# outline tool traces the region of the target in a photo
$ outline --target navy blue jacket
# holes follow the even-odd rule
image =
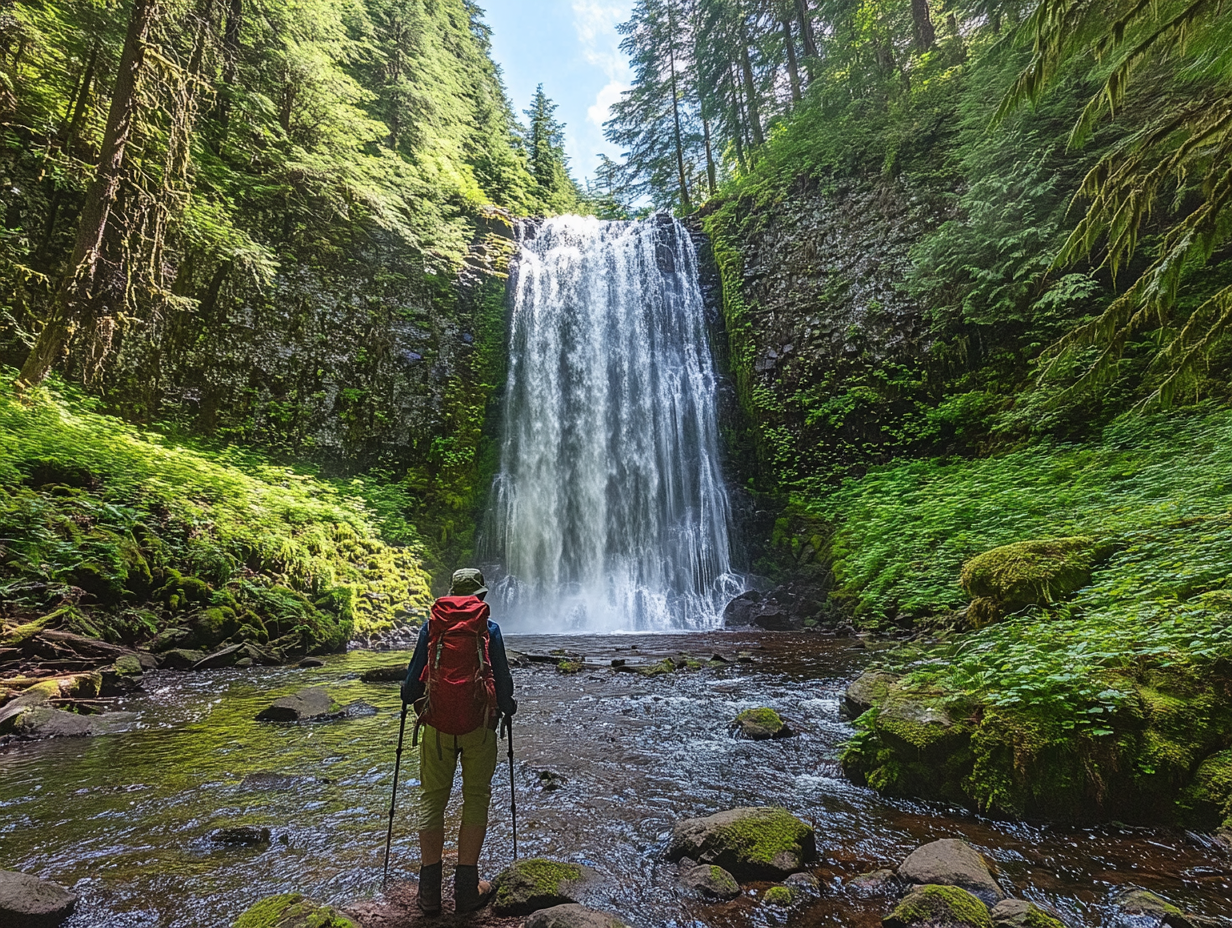
[[[502,715],[511,716],[516,712],[517,704],[513,696],[513,682],[500,629],[496,623],[489,619],[488,628],[490,638],[489,655],[494,677],[497,706]],[[424,695],[425,685],[420,679],[427,661],[429,633],[426,621],[420,630],[415,651],[402,687],[402,695],[404,703],[413,703]]]

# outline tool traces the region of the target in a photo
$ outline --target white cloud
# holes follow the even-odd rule
[[[588,121],[601,129],[609,117],[611,107],[618,101],[622,93],[629,88],[628,84],[622,81],[610,81],[596,96],[595,103],[590,106],[587,111]]]

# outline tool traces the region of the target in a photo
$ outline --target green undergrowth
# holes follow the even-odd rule
[[[185,446],[92,410],[88,400],[42,388],[19,399],[5,381],[0,394],[0,586],[5,624],[57,627],[113,641],[206,649],[227,641],[252,640],[286,653],[339,650],[351,636],[390,626],[399,612],[422,608],[429,601],[428,581],[418,548],[390,546],[380,535],[378,520],[357,496],[313,476],[271,464],[242,449],[204,450]]]
[[[860,723],[845,760],[850,772],[888,792],[965,800],[994,811],[1064,818],[1098,817],[1165,818],[1213,828],[1228,807],[1219,765],[1207,767],[1210,789],[1190,802],[1176,800],[1206,759],[1232,743],[1232,511],[1232,411],[1210,407],[1118,420],[1091,444],[1037,446],[985,460],[905,463],[884,469],[814,505],[838,523],[833,548],[838,594],[870,625],[908,613],[921,623],[995,593],[1000,599],[985,628],[891,653],[882,666],[908,675]]]

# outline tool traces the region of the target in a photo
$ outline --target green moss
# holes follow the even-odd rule
[[[1194,827],[1214,831],[1232,815],[1232,750],[1224,750],[1210,756],[1200,764],[1191,782],[1183,792],[1180,802],[1184,821]]]
[[[737,723],[746,722],[766,728],[772,731],[778,730],[784,724],[782,719],[775,710],[764,707],[746,710],[738,714],[735,720]]]
[[[1108,552],[1087,535],[1055,539],[1019,542],[994,548],[967,561],[960,574],[961,586],[978,602],[976,615],[972,617],[972,625],[978,628],[1000,614],[1018,611],[1029,605],[1049,605],[1069,596],[1090,582],[1093,566]]]
[[[984,903],[967,891],[957,887],[934,885],[926,885],[913,889],[899,904],[885,921],[888,928],[904,928],[937,924],[970,926],[968,928],[992,928],[992,921],[988,910]]]
[[[783,908],[790,907],[794,901],[794,895],[791,889],[787,886],[777,885],[769,888],[765,893],[763,898],[765,903],[772,906]]]
[[[666,658],[652,665],[638,667],[637,672],[645,676],[654,676],[673,673],[677,669],[675,664],[670,658]]]
[[[768,808],[746,816],[720,829],[718,837],[721,844],[734,852],[742,859],[757,865],[772,865],[777,857],[785,851],[799,853],[802,859],[807,857],[807,850],[814,840],[811,827],[783,808]]]
[[[1027,910],[1022,923],[1025,928],[1065,928],[1064,923],[1033,904]]]
[[[582,879],[584,871],[579,865],[555,861],[543,858],[533,858],[516,862],[497,879],[494,905],[498,914],[528,914],[537,908],[558,904],[569,899],[565,894],[569,885]]]
[[[584,663],[579,661],[561,661],[557,663],[556,668],[561,674],[575,674],[581,671],[584,667]]]
[[[740,885],[731,874],[722,867],[715,865],[709,865],[709,872],[710,881],[717,892],[735,895],[740,893]]]
[[[329,906],[322,906],[295,893],[266,898],[242,913],[235,923],[234,928],[359,928],[354,922]]]

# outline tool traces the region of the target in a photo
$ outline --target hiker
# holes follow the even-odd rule
[[[412,745],[418,740],[420,764],[419,837],[421,855],[418,906],[426,916],[441,912],[444,815],[453,783],[456,764],[461,759],[463,801],[454,892],[456,913],[473,912],[486,904],[492,892],[490,883],[478,880],[478,860],[486,832],[492,780],[497,762],[497,729],[503,716],[506,726],[516,710],[512,680],[499,626],[489,619],[490,607],[483,601],[488,591],[480,570],[465,567],[453,573],[450,592],[432,605],[429,621],[422,627],[402,690],[403,702],[412,704],[418,716]]]

